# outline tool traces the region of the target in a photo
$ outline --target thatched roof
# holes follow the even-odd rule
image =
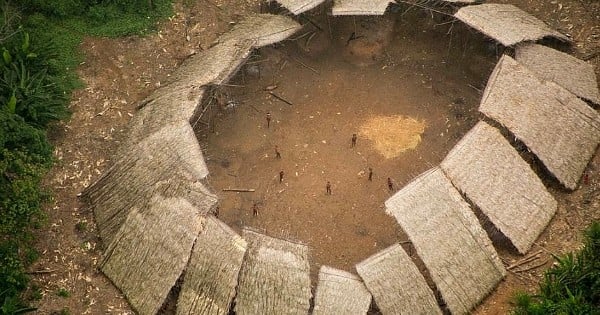
[[[600,115],[576,96],[553,82],[541,79],[525,67],[506,55],[501,58],[490,77],[481,102],[480,111],[508,128],[511,132],[531,149],[550,171],[566,188],[575,189],[580,178],[600,141]]]
[[[387,248],[359,263],[356,267],[358,273],[365,283],[368,289],[371,293],[377,305],[383,314],[442,314],[432,291],[427,284],[423,276],[411,259],[402,248],[399,244]]]
[[[207,176],[208,171],[204,161],[201,149],[192,129],[187,122],[177,125],[169,125],[130,148],[126,155],[121,156],[102,176],[99,180],[85,190],[82,196],[88,203],[94,212],[100,236],[106,244],[110,243],[128,215],[131,208],[149,199],[157,192],[167,196],[177,196],[185,198],[191,203],[207,212],[216,204],[216,197],[205,188],[199,180]]]
[[[443,2],[453,3],[464,4],[474,4],[483,2],[485,0],[440,0]]]
[[[389,0],[335,0],[332,9],[332,15],[383,15],[388,7],[389,3],[394,2]]]
[[[230,228],[225,224],[212,216],[207,216],[203,230],[198,236],[188,266],[186,270],[182,287],[177,304],[177,315],[191,314],[229,314],[230,305],[234,296],[239,272],[247,246],[246,242]]]
[[[453,184],[469,198],[485,215],[495,227],[509,239],[519,252],[523,253],[527,252],[553,216],[557,207],[557,203],[528,164],[521,158],[517,152],[501,134],[498,130],[484,122],[480,122],[466,134],[441,163],[441,167]]]
[[[235,311],[237,315],[253,314],[300,314],[305,315],[309,312],[311,294],[310,269],[308,258],[308,246],[271,237],[245,229],[241,235],[248,243],[247,253],[239,275],[238,290],[236,300]]]
[[[104,273],[127,297],[131,305],[139,315],[155,314],[159,309],[173,286],[181,274],[187,263],[196,237],[201,229],[203,218],[197,208],[183,198],[176,198],[165,197],[157,194],[145,205],[136,206],[131,208],[122,226],[114,236],[105,251],[100,267]]]
[[[230,41],[239,43],[250,42],[253,48],[257,48],[279,42],[292,35],[301,28],[300,24],[289,17],[269,14],[253,14],[248,16],[233,27],[233,29],[219,37],[218,42],[222,43]]]
[[[315,305],[312,315],[349,314],[366,314],[369,309],[371,301],[371,295],[360,278],[353,274],[326,266],[321,266],[319,273],[319,279],[315,297]]]
[[[570,55],[545,46],[528,43],[516,46],[516,59],[519,63],[524,65],[542,79],[552,81],[565,88],[577,96],[600,105],[600,94],[593,65]]]
[[[568,42],[568,38],[559,32],[552,29],[542,21],[514,6],[509,4],[491,4],[486,4],[467,6],[460,9],[456,12],[455,17],[461,20],[468,25],[506,46],[511,46],[523,41],[535,41],[548,36],[563,40]]]
[[[387,213],[393,215],[410,239],[418,254],[424,263],[452,314],[466,314],[494,289],[499,281],[505,276],[505,270],[491,242],[467,203],[439,167],[423,173],[385,202]]]
[[[275,0],[279,3],[293,14],[297,15],[304,12],[314,8],[326,0]]]

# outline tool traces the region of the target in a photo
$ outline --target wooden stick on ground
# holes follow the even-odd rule
[[[229,188],[225,189],[222,189],[222,191],[229,192],[255,192],[255,189],[251,189],[235,188]]]
[[[285,99],[270,91],[267,93],[279,100],[289,105],[293,105],[294,104]]]

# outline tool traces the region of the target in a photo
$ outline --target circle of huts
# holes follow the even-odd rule
[[[244,229],[241,236],[210,214],[219,200],[201,182],[209,173],[190,122],[204,109],[201,101],[211,86],[226,83],[244,63],[253,49],[283,41],[302,27],[290,17],[257,13],[248,17],[219,38],[216,45],[191,57],[172,74],[170,83],[159,88],[142,102],[143,106],[131,120],[127,139],[115,154],[114,163],[83,195],[94,212],[100,236],[106,249],[99,267],[123,293],[138,314],[156,314],[170,290],[185,271],[177,304],[177,314],[228,314],[233,304],[236,314],[308,314],[312,297],[307,246]],[[427,269],[448,310],[455,315],[467,313],[487,296],[507,273],[492,243],[477,219],[467,198],[494,228],[508,239],[520,253],[526,253],[554,215],[558,204],[531,168],[496,127],[480,120],[456,145],[439,165],[419,176],[385,202],[386,212],[394,218],[406,233]],[[479,111],[528,147],[556,180],[568,189],[575,189],[600,140],[600,116],[582,100],[600,104],[600,96],[592,66],[567,54],[533,43],[545,37],[569,40],[539,20],[514,6],[501,4],[478,4],[469,0],[445,0],[459,5],[454,17],[505,46],[515,46],[515,58],[505,55],[501,57],[489,79],[480,104]],[[313,314],[366,314],[373,298],[383,314],[441,314],[435,294],[403,248],[396,244],[360,262],[356,267],[357,275],[325,266],[320,269],[313,307]],[[383,0],[335,0],[331,15],[382,15],[391,1]],[[325,0],[277,0],[295,16],[319,5]]]

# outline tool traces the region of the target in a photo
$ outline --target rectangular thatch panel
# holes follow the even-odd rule
[[[145,315],[154,315],[162,305],[169,292],[181,274],[187,263],[196,237],[201,229],[203,218],[194,206],[182,198],[171,198],[155,195],[147,204],[132,208],[123,224],[109,244],[99,267],[113,283],[122,291],[138,314]]]
[[[593,65],[570,55],[548,47],[536,44],[527,43],[516,46],[516,60],[521,64],[525,66],[539,77],[544,80],[552,81],[565,88],[577,96],[600,105],[600,94]]]
[[[441,164],[441,168],[456,187],[465,194],[512,243],[520,253],[524,253],[528,251],[535,240],[544,229],[556,211],[557,203],[550,193],[546,189],[539,178],[498,130],[484,122],[479,122],[449,153]]]
[[[297,15],[304,12],[314,8],[326,0],[275,0],[279,3],[293,14]]]
[[[388,0],[335,0],[332,9],[332,15],[383,15],[385,12],[388,6],[392,1]]]
[[[383,314],[412,314],[417,315],[442,314],[432,291],[427,284],[423,276],[411,259],[398,243],[368,258],[356,266],[358,273],[365,283],[368,289],[371,293],[377,305]]]
[[[322,266],[319,272],[319,279],[315,297],[315,305],[312,315],[319,315],[342,314],[351,315],[365,315],[369,309],[371,301],[371,295],[360,278],[353,274],[326,266]]]
[[[540,79],[532,72],[507,55],[501,58],[489,79],[481,101],[480,111],[509,129],[513,134],[529,147],[560,182],[569,189],[575,189],[580,178],[600,141],[600,115],[576,96],[553,82]]]
[[[239,277],[235,309],[236,314],[240,315],[271,314],[300,314],[305,315],[309,312],[311,294],[310,269],[308,258],[308,246],[278,239],[245,229],[241,235],[248,243],[248,247]]]
[[[268,14],[253,14],[248,16],[233,27],[233,29],[219,37],[218,41],[222,43],[229,41],[242,43],[249,42],[253,48],[257,48],[279,42],[292,35],[300,29],[301,25],[290,17]]]
[[[411,240],[419,256],[423,261],[452,314],[466,314],[490,293],[505,275],[505,269],[485,231],[481,227],[469,205],[439,168],[434,168],[418,177],[385,202],[387,213],[393,215]]]
[[[169,125],[130,148],[127,154],[116,160],[113,166],[106,171],[99,180],[84,191],[83,195],[94,212],[100,235],[106,245],[111,242],[115,234],[120,228],[131,208],[146,201],[156,192],[169,196],[181,196],[197,207],[204,213],[209,211],[216,203],[216,197],[205,188],[199,180],[205,177],[208,173],[199,145],[190,126],[187,122],[179,125]]]
[[[210,314],[229,314],[229,308],[235,293],[239,272],[247,246],[246,242],[230,228],[225,224],[212,216],[207,216],[203,231],[198,236],[188,266],[186,270],[182,287],[177,304],[177,315]]]
[[[552,29],[542,21],[514,6],[509,4],[498,4],[490,3],[486,4],[467,6],[462,8],[457,11],[454,16],[468,25],[499,42],[505,46],[511,46],[520,42],[527,41],[535,41],[548,36],[568,41],[568,38],[559,32]]]

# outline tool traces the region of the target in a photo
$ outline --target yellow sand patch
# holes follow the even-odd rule
[[[373,141],[375,149],[387,159],[396,157],[408,150],[413,149],[421,142],[421,135],[424,131],[426,122],[417,120],[411,117],[398,115],[399,116],[379,116],[371,118],[360,127],[359,133],[361,136]]]

